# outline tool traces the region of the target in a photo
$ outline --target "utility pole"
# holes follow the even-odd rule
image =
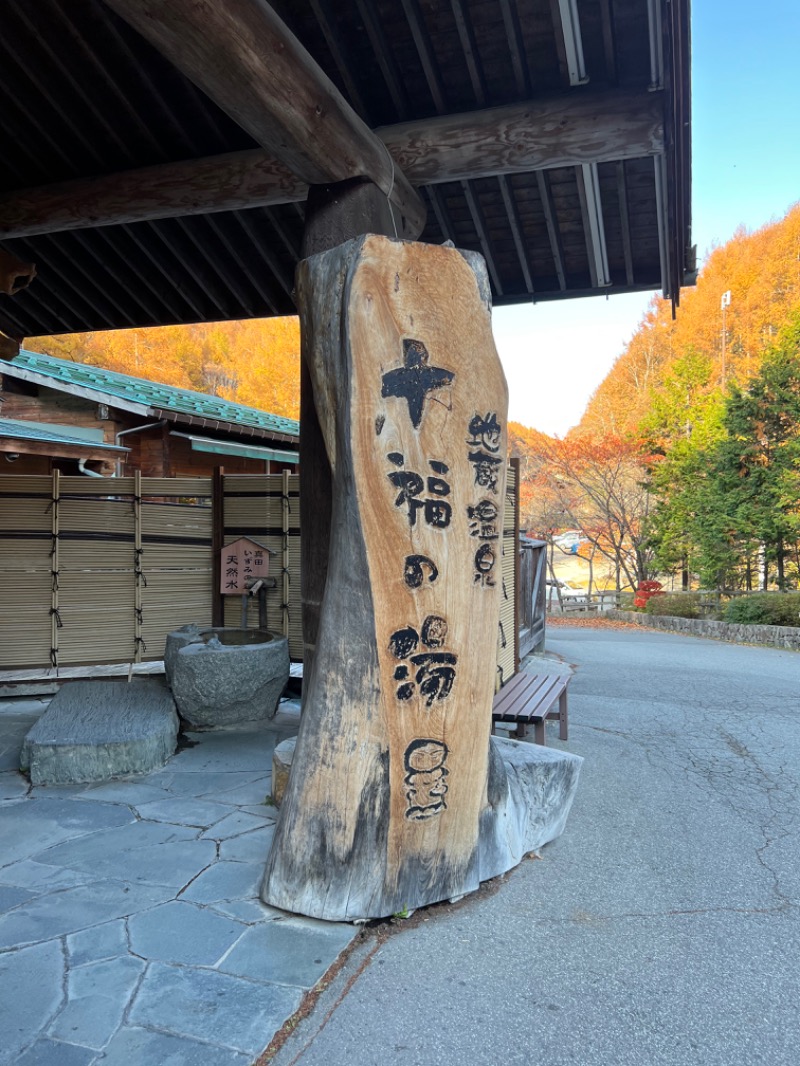
[[[726,316],[727,308],[731,302],[731,291],[729,290],[722,294],[720,307],[722,315],[721,342],[721,377],[723,390],[725,388],[727,372],[726,361],[727,334],[726,323]]]

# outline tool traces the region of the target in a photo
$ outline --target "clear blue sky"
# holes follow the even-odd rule
[[[726,242],[741,224],[752,230],[783,215],[800,197],[800,4],[795,0],[764,0],[760,5],[737,0],[694,0],[692,25],[693,203],[692,232],[700,263],[714,245]],[[510,385],[510,419],[561,437],[579,420],[589,398],[635,330],[651,298],[646,293],[496,309],[494,316],[495,339]]]

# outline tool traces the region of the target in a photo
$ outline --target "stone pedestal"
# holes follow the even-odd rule
[[[296,744],[296,737],[291,737],[279,743],[273,751],[272,768],[271,797],[276,806],[280,806],[285,794]]]
[[[518,865],[525,855],[562,835],[574,798],[583,760],[580,756],[534,744],[491,737],[488,788],[488,805],[481,814],[479,860],[481,881],[497,876]]]
[[[575,796],[583,758],[573,754],[533,744],[495,737],[490,737],[487,804],[481,812],[478,848],[479,867],[478,880],[482,882],[500,875],[517,866],[526,855],[539,849],[562,834]],[[284,798],[295,751],[295,737],[276,745],[273,756],[272,799],[279,807]]]

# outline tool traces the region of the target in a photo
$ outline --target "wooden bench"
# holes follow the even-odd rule
[[[560,676],[519,672],[495,695],[492,710],[492,734],[498,722],[516,723],[517,728],[511,735],[518,738],[526,737],[529,724],[534,725],[534,738],[536,743],[546,745],[545,725],[547,720],[559,720],[559,739],[568,740],[568,723],[567,690],[570,678]]]

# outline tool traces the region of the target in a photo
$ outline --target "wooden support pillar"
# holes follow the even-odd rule
[[[301,485],[300,504],[302,537],[301,542],[301,596],[303,617],[304,677],[310,676],[317,639],[320,610],[327,577],[331,515],[331,469],[320,428],[306,356],[305,334],[303,337],[303,357],[301,365],[300,440],[299,448]],[[306,222],[302,250],[303,259],[328,251],[350,239],[369,232],[390,235],[393,231],[392,214],[385,194],[371,182],[356,179],[342,182],[310,187],[306,209]]]
[[[220,592],[221,584],[221,555],[224,544],[224,466],[215,466],[212,475],[212,610],[211,624],[215,627],[224,627],[224,606],[225,596]]]
[[[318,416],[316,429],[330,469],[329,520],[309,483],[308,458],[301,459],[304,536],[331,528],[311,669],[304,668],[304,708],[291,773],[262,887],[263,901],[284,909],[330,920],[372,919],[476,890],[483,872],[478,835],[488,805],[489,742],[501,581],[501,544],[505,485],[507,389],[491,335],[488,279],[481,258],[447,248],[366,235],[301,261],[296,278],[304,361]]]

